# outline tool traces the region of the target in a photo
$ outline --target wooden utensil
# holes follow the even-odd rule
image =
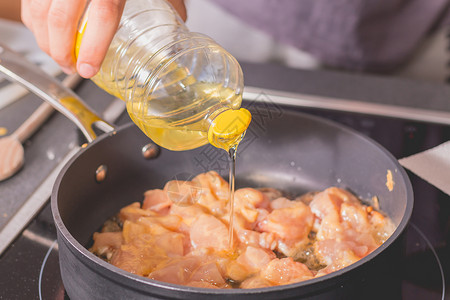
[[[16,173],[24,164],[24,149],[22,143],[32,135],[49,117],[54,111],[53,107],[45,101],[33,113],[17,130],[10,135],[0,138],[0,181],[7,179]],[[81,81],[81,77],[76,74],[68,76],[63,80],[62,84],[72,89]]]

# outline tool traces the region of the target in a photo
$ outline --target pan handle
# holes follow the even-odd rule
[[[93,126],[105,132],[113,131],[114,127],[105,121],[95,113],[71,90],[65,87],[57,80],[43,71],[41,68],[26,60],[23,56],[0,44],[0,72],[7,76],[6,78],[20,84],[41,98],[49,103],[57,110],[63,114],[79,127],[89,142],[92,142],[97,136],[94,130]]]

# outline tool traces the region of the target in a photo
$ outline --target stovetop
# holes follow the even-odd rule
[[[400,283],[396,288],[401,290],[401,299],[449,299],[450,277],[450,197],[413,174],[408,172],[414,191],[415,201],[413,215],[406,231],[406,251],[402,266]],[[48,196],[45,196],[44,205],[0,256],[0,299],[67,299],[59,272],[58,253],[58,246],[56,242],[56,232],[50,209]],[[289,107],[289,109],[299,110],[333,120],[355,129],[372,138],[386,148],[397,158],[401,158],[428,149],[450,139],[450,126],[396,118],[307,107]],[[106,107],[105,103],[112,98],[101,94],[93,84],[88,82],[83,84],[78,92],[101,110]],[[252,72],[259,67],[248,66],[246,76],[250,78],[250,83],[255,86],[266,85],[259,72]],[[339,86],[335,81],[335,74],[325,74],[321,79],[332,79],[336,97],[340,98],[347,97],[346,92],[337,93]],[[76,143],[76,129],[60,120],[60,116],[56,115],[49,122],[62,122],[71,129],[71,142]],[[0,184],[1,195],[10,194],[9,185],[19,185],[6,182]],[[31,140],[29,147],[36,146],[43,133],[38,132]],[[309,73],[295,72],[298,80],[303,78],[310,79]],[[381,78],[356,79],[366,83],[375,81],[379,83]],[[129,122],[126,115],[122,115],[118,123]],[[343,75],[344,81],[357,78]],[[443,87],[442,95],[449,93],[447,87]],[[70,150],[66,149],[60,154],[61,158]],[[37,173],[28,174],[36,180]],[[43,131],[53,131],[48,125]],[[94,102],[99,100],[98,95],[101,95],[101,104]],[[27,164],[21,173],[27,173]],[[386,80],[387,85],[393,84],[391,80]],[[318,76],[318,73],[310,73],[312,77]],[[96,95],[95,100],[91,96],[92,92]],[[294,88],[290,92],[300,92]],[[328,91],[315,94],[324,95]],[[372,88],[366,85],[367,91]],[[296,88],[302,88],[300,83]],[[425,83],[425,89],[430,87]],[[356,99],[362,95],[355,95]],[[266,95],[269,101],[273,101]]]

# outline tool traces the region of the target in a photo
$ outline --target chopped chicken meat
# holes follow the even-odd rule
[[[112,220],[108,221],[108,228],[117,228],[121,231],[108,232],[107,226],[99,233],[94,233],[91,251],[114,265],[127,271],[159,281],[201,288],[259,288],[294,283],[322,276],[343,268],[365,257],[379,246],[392,234],[394,227],[390,219],[372,207],[364,205],[354,195],[343,189],[332,187],[320,192],[310,193],[291,200],[274,188],[242,188],[235,191],[233,223],[233,235],[229,231],[230,214],[229,191],[228,183],[214,171],[198,175],[190,181],[175,180],[167,182],[164,188],[145,191],[142,204],[135,202],[121,209],[117,216],[115,226],[111,226]],[[233,236],[233,242],[229,241],[229,236]]]

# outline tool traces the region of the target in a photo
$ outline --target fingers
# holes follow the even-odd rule
[[[32,22],[30,6],[31,0],[21,0],[21,19],[24,25],[31,30],[32,30]]]
[[[92,0],[88,13],[88,19],[84,35],[81,44],[77,62],[77,70],[81,77],[88,78],[94,76],[98,71],[105,56],[114,35],[117,29],[123,10],[126,0]]]
[[[168,0],[168,1],[178,13],[184,22],[187,18],[187,14],[185,5],[184,0]]]
[[[23,22],[33,33],[40,48],[44,51],[56,61],[66,73],[73,73],[75,70],[75,61],[73,52],[75,35],[78,25],[78,21],[85,7],[86,0],[22,0],[21,5],[21,17]]]
[[[64,0],[53,0],[49,8],[47,25],[48,35],[48,44],[50,56],[61,66],[66,73],[71,73],[75,72],[75,63],[74,50],[75,38],[79,20],[84,10],[86,2],[85,0],[70,1]]]
[[[26,1],[23,1],[25,11],[21,14],[27,18],[23,20],[27,27],[34,33],[37,42],[40,48],[48,54],[50,55],[48,39],[47,15],[51,4],[51,0],[30,0]]]
[[[22,21],[35,35],[38,45],[58,63],[66,73],[72,73],[76,69],[82,77],[89,78],[95,75],[99,69],[117,29],[126,0],[92,0],[90,6],[86,28],[82,39],[77,62],[74,56],[75,38],[79,20],[84,10],[87,0],[21,0],[22,7],[21,14]],[[170,0],[183,19],[187,18],[183,0]]]

